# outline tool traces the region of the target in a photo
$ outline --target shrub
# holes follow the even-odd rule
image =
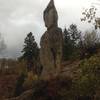
[[[97,53],[97,50],[100,46],[99,38],[96,32],[93,30],[94,31],[90,32],[87,31],[84,36],[82,40],[81,39],[79,46],[80,44],[80,50],[81,48],[80,54],[81,52],[81,58],[85,58],[93,56],[92,55]]]
[[[88,59],[83,60],[80,64],[81,69],[82,71],[82,75],[88,75],[86,74],[90,75],[94,75],[98,78],[99,78],[100,68],[100,55],[98,54],[99,55],[95,55],[93,56]]]
[[[33,85],[34,81],[38,80],[38,77],[35,73],[34,75],[32,71],[31,71],[27,73],[27,76],[23,84],[23,88],[26,90],[27,90],[33,87]]]
[[[81,75],[79,79],[78,78],[76,85],[77,83],[77,89],[76,89],[79,96],[87,97],[90,96],[88,97],[93,97],[94,94],[95,96],[96,89],[99,87],[100,83],[100,55],[96,56],[98,55],[95,55],[93,56],[88,59],[83,60],[80,64],[81,71]]]
[[[17,69],[16,69],[19,75],[21,75],[23,73],[25,75],[27,75],[28,71],[27,69],[27,65],[25,60],[21,60],[23,61],[18,61],[17,65]]]

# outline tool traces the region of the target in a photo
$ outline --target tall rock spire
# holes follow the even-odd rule
[[[45,25],[47,28],[48,29],[52,28],[50,27],[55,27],[56,26],[57,28],[58,24],[57,26],[58,22],[58,16],[57,11],[54,4],[54,0],[51,0],[48,5],[44,11],[44,19]]]
[[[58,16],[56,8],[54,4],[54,0],[50,0],[50,2],[49,3],[44,11],[44,19],[45,25],[47,28],[46,32],[42,35],[40,43],[41,48],[40,49],[40,60],[41,64],[43,67],[43,75],[44,77],[48,75],[49,74],[51,75],[56,74],[56,75],[60,73],[61,66],[62,52],[62,46],[63,40],[62,29],[58,27]]]
[[[54,2],[54,0],[51,0],[48,5],[47,8],[50,8],[55,7]]]

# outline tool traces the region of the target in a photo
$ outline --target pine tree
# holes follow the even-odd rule
[[[73,24],[71,24],[68,30],[69,34],[70,34],[70,38],[72,41],[74,46],[76,46],[80,39],[80,36],[81,32],[77,29],[77,25]]]
[[[65,27],[63,37],[64,38],[63,51],[63,59],[66,60],[70,58],[74,53],[75,55],[76,49],[78,46],[78,44],[80,40],[80,36],[81,32],[79,31],[78,30],[76,25],[72,24],[71,24],[69,28],[68,27],[68,31]]]
[[[64,30],[64,35],[63,33],[64,38],[63,51],[63,58],[64,60],[68,59],[72,51],[72,46],[73,48],[72,43],[73,45],[71,38],[70,39],[70,34],[66,28]]]
[[[23,49],[22,52],[23,54],[21,58],[25,60],[27,62],[27,66],[30,71],[35,64],[36,60],[38,60],[39,50],[39,49],[33,35],[31,31],[28,35],[27,33],[27,36],[24,41],[24,45],[25,44]]]

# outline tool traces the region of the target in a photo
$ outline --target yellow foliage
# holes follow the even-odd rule
[[[28,79],[31,80],[37,80],[38,78],[37,74],[36,76],[31,70],[29,73],[28,71]]]
[[[32,87],[35,80],[38,80],[38,76],[36,75],[31,71],[29,73],[28,71],[27,78],[25,80],[24,85],[23,83],[24,88],[31,88]]]
[[[20,61],[22,62],[18,62],[17,66],[18,74],[20,75],[22,73],[25,75],[27,75],[28,70],[27,72],[27,66],[26,61]]]

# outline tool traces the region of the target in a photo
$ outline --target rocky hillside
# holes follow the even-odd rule
[[[100,59],[100,54],[99,53],[89,58],[87,58],[83,60],[69,61],[63,62],[61,72],[62,73],[58,76],[54,76],[46,78],[42,78],[38,79],[36,77],[34,81],[31,74],[31,78],[29,78],[25,80],[27,82],[22,83],[25,85],[21,86],[24,88],[22,93],[17,96],[18,97],[13,97],[14,92],[16,85],[16,79],[19,77],[15,74],[5,75],[1,75],[0,78],[0,100],[100,100],[100,79],[99,75]],[[18,80],[17,81],[18,83]],[[25,84],[26,83],[26,86]]]
[[[18,75],[14,73],[4,73],[0,75],[0,98],[2,98],[2,100],[5,98],[11,98],[13,99],[10,100],[25,100],[22,98],[27,98],[28,96],[28,99],[31,94],[32,96],[32,90],[35,90],[33,89],[32,88],[34,86],[35,85],[30,86],[31,88],[30,90],[28,90],[28,89],[19,96],[15,98],[13,98],[12,97],[14,96],[15,89],[17,80],[18,79]],[[68,78],[69,77],[70,82],[71,80],[70,76],[71,78],[74,74],[75,77],[77,70],[77,69],[79,62],[77,61],[72,61],[70,62],[69,60],[68,62],[64,62],[62,65],[62,71],[61,69],[62,76],[66,76]],[[48,77],[48,79],[47,78],[43,78],[44,82],[43,80],[43,83],[41,81],[41,84],[45,84],[44,83],[45,79],[48,80],[48,81],[47,83],[46,81],[46,85],[49,81],[50,83],[50,87],[54,86],[52,85],[55,84],[55,86],[58,82],[56,81],[59,81],[55,78],[51,79],[50,77],[50,81]],[[76,66],[73,67],[73,65],[75,65],[76,63]],[[31,81],[31,82],[35,83],[32,81]],[[68,84],[67,81],[66,84]],[[53,81],[54,83],[52,83]],[[20,98],[22,99],[19,99]]]
[[[15,75],[14,74],[7,75],[7,74],[6,75],[3,74],[3,75],[0,75],[0,100],[2,100],[3,98],[8,98],[13,96],[14,90],[15,89],[16,81],[17,81],[17,78],[18,76],[16,74]],[[2,99],[1,99],[2,98]]]

